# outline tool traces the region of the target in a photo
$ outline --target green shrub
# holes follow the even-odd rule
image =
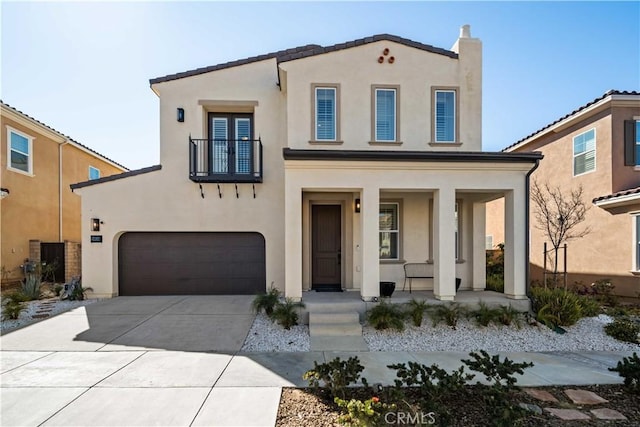
[[[384,302],[380,302],[379,304],[370,309],[367,313],[367,318],[370,324],[377,330],[382,330],[391,328],[400,331],[404,330],[404,318],[405,316],[401,308],[397,305]]]
[[[579,299],[583,317],[591,317],[599,315],[602,311],[601,306],[597,299],[592,298],[588,296],[580,296]]]
[[[252,306],[255,313],[259,313],[264,311],[267,316],[272,317],[274,309],[280,298],[280,291],[272,285],[267,293],[259,294],[253,299]]]
[[[488,274],[486,278],[486,289],[489,290],[502,293],[504,292],[504,279],[502,275],[492,274]]]
[[[308,381],[310,387],[317,389],[320,388],[322,381],[322,387],[329,392],[332,398],[339,397],[345,399],[345,391],[348,386],[357,382],[360,378],[360,374],[364,370],[364,366],[360,364],[358,357],[350,357],[348,360],[344,361],[337,357],[329,362],[320,364],[314,361],[314,368],[308,371],[303,375],[303,379]],[[366,379],[362,378],[363,385],[368,386]]]
[[[498,309],[497,320],[502,324],[506,326],[515,325],[519,328],[521,327],[521,322],[523,314],[510,305],[501,305]]]
[[[469,359],[462,360],[471,370],[482,373],[490,384],[489,387],[478,382],[477,386],[481,388],[482,394],[486,409],[491,417],[492,424],[495,426],[511,426],[519,424],[520,420],[526,416],[526,410],[518,406],[512,405],[509,401],[509,393],[513,390],[518,388],[515,385],[517,381],[515,374],[523,374],[525,369],[533,366],[533,363],[526,362],[516,363],[507,358],[502,361],[498,355],[490,356],[486,351],[482,350],[479,353],[473,352],[469,353],[473,360]]]
[[[581,297],[574,293],[560,288],[555,288],[533,287],[531,291],[532,308],[537,315],[538,320],[548,326],[570,326],[576,323],[583,315]]]
[[[435,364],[429,366],[413,362],[408,362],[408,366],[403,363],[399,364],[387,365],[391,369],[396,370],[396,377],[394,391],[395,401],[404,402],[406,406],[405,411],[414,414],[418,413],[417,409],[424,413],[433,412],[437,414],[439,425],[448,425],[452,416],[448,404],[452,397],[463,391],[467,381],[473,379],[475,375],[466,373],[463,366],[449,374],[446,370],[440,368]],[[406,395],[407,390],[418,390],[419,400],[418,399],[419,409],[406,404],[408,400]]]
[[[361,426],[365,427],[386,426],[387,424],[383,417],[385,413],[396,410],[396,405],[392,404],[382,403],[379,398],[375,396],[367,400],[363,401],[356,399],[352,399],[348,401],[335,397],[334,402],[341,408],[347,412],[337,419],[340,424],[348,426]]]
[[[37,300],[40,296],[41,276],[36,273],[27,273],[25,279],[22,283],[21,292],[27,297],[31,300]]]
[[[275,307],[273,311],[272,318],[278,322],[283,327],[288,330],[293,326],[297,325],[298,317],[298,309],[306,307],[301,301],[295,301],[290,298],[286,298],[283,302],[278,302]]]
[[[54,291],[56,296],[60,296],[61,293],[64,288],[62,285],[58,284],[57,283],[54,287]]]
[[[613,322],[608,324],[604,327],[606,334],[618,340],[633,343],[640,344],[639,333],[640,335],[640,325],[632,320],[622,317],[620,318],[616,318]]]
[[[458,303],[447,303],[435,306],[429,310],[429,313],[434,327],[443,321],[449,326],[455,329],[460,318],[466,314],[467,310]]]
[[[624,357],[621,362],[620,360],[615,368],[609,368],[610,371],[618,372],[619,376],[624,377],[624,384],[626,389],[635,394],[640,394],[640,359],[635,351],[631,357]]]
[[[20,301],[10,300],[12,299],[7,299],[3,305],[3,313],[2,320],[13,320],[18,319],[20,314],[24,309],[24,303]]]
[[[616,306],[618,302],[617,297],[613,294],[613,290],[616,287],[611,283],[610,279],[601,279],[594,282],[591,286],[593,290],[593,294],[597,300],[604,304],[611,306]]]
[[[420,301],[415,299],[413,299],[407,303],[407,312],[408,316],[412,319],[414,326],[419,327],[421,326],[425,311],[427,310],[428,306],[427,302],[423,300]]]
[[[491,323],[496,323],[500,315],[499,309],[491,308],[485,303],[483,301],[479,301],[479,306],[476,310],[472,310],[469,314],[470,317],[473,318],[478,325],[486,327]]]

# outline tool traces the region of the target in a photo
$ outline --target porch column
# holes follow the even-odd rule
[[[284,255],[285,261],[285,296],[296,300],[300,300],[302,296],[302,189],[298,186],[285,179],[285,251]]]
[[[363,300],[369,301],[374,297],[379,297],[379,193],[379,189],[375,187],[363,188],[361,206],[361,224],[362,230],[361,234],[362,238],[362,273],[361,296]]]
[[[434,255],[434,294],[437,299],[444,300],[453,300],[455,296],[455,273],[456,269],[455,258],[455,190],[449,187],[445,187],[438,190],[434,191],[434,237],[433,241]]]
[[[486,287],[486,208],[486,203],[473,203],[473,238],[473,260],[473,291],[483,291]]]
[[[529,262],[525,258],[525,233],[529,233],[525,226],[525,195],[524,186],[521,185],[505,193],[505,239],[504,262],[504,293],[507,297],[515,299],[526,299],[526,262]]]

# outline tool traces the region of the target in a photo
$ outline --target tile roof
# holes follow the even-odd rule
[[[620,197],[627,196],[635,194],[640,194],[640,187],[636,187],[630,189],[603,196],[598,197],[593,199],[592,203],[602,202],[602,201],[614,199]]]
[[[18,114],[23,116],[36,123],[68,140],[73,144],[78,146],[94,154],[99,157],[104,159],[125,170],[128,170],[128,168],[117,162],[105,156],[85,145],[80,143],[68,136],[48,125],[34,118],[12,106],[0,100],[0,104],[4,106]]]
[[[447,56],[454,59],[458,59],[458,54],[454,52],[393,35],[387,34],[376,35],[351,41],[324,47],[316,44],[312,44],[279,51],[210,66],[150,79],[150,85],[179,79],[219,70],[238,66],[274,58],[280,63],[337,51],[380,41],[390,41],[394,42],[425,51]]]
[[[601,96],[580,107],[568,114],[541,128],[527,136],[508,146],[501,151],[507,151],[539,133],[564,120],[599,102],[609,96],[614,95],[640,95],[640,92],[634,91],[629,91],[609,90]]]
[[[96,179],[85,181],[79,183],[71,184],[70,187],[73,190],[107,182],[118,180],[134,176],[156,171],[162,169],[162,165],[156,165],[152,166],[117,174],[108,176]]]

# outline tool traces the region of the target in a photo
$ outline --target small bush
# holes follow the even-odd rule
[[[257,295],[252,302],[252,306],[255,313],[259,313],[264,311],[267,316],[272,317],[274,309],[280,298],[280,291],[272,285],[267,293]]]
[[[55,295],[59,297],[61,293],[64,288],[62,285],[58,284],[57,283],[54,287],[54,289]]]
[[[478,325],[486,327],[491,323],[496,323],[500,315],[500,311],[494,308],[490,308],[487,304],[480,300],[478,309],[474,310],[470,312],[470,317],[473,318]]]
[[[606,334],[618,340],[633,343],[640,344],[639,333],[640,335],[640,325],[637,323],[627,318],[617,318],[611,323],[608,324],[604,327]]]
[[[337,357],[329,362],[320,364],[314,361],[314,368],[308,371],[303,375],[303,379],[309,381],[309,386],[318,389],[322,381],[323,388],[329,391],[332,398],[339,397],[345,399],[345,390],[349,385],[354,384],[360,379],[360,373],[364,370],[364,366],[360,364],[358,357],[350,357],[348,360],[344,361]],[[366,379],[362,378],[363,385],[368,386]]]
[[[7,299],[4,303],[2,320],[13,320],[18,319],[20,314],[24,309],[24,303],[20,301],[10,300],[12,299]]]
[[[580,296],[579,299],[583,317],[591,317],[599,315],[602,311],[601,306],[597,299],[592,298],[587,296]]]
[[[300,301],[295,301],[290,298],[286,298],[283,302],[278,302],[275,307],[273,311],[272,318],[278,322],[282,326],[287,330],[294,326],[298,324],[298,314],[297,310],[306,306]]]
[[[414,326],[419,327],[421,326],[425,311],[427,310],[428,306],[427,302],[422,300],[422,301],[417,300],[413,299],[407,303],[407,312],[408,316],[412,319]]]
[[[459,304],[454,302],[455,303],[444,304],[435,306],[429,311],[434,327],[443,321],[449,326],[455,329],[460,318],[466,314],[466,309]]]
[[[486,289],[489,290],[502,293],[504,292],[504,279],[502,275],[492,274],[488,274],[486,278]]]
[[[396,405],[392,404],[382,403],[378,397],[375,396],[367,400],[363,401],[355,399],[348,401],[335,397],[334,402],[341,408],[347,412],[338,418],[338,422],[343,425],[350,426],[361,426],[365,427],[386,426],[387,424],[383,418],[384,413],[396,410]]]
[[[574,293],[560,288],[555,288],[533,287],[531,290],[532,309],[537,315],[538,320],[550,327],[555,326],[570,326],[576,323],[583,315],[581,297]]]
[[[404,319],[405,315],[399,306],[394,304],[389,304],[385,302],[380,302],[379,304],[368,311],[367,318],[370,324],[377,330],[382,330],[392,328],[399,331],[404,330]]]
[[[521,320],[524,314],[518,311],[510,305],[501,305],[498,310],[497,318],[500,323],[506,326],[515,325],[519,328],[521,327]]]
[[[624,357],[621,362],[620,360],[615,368],[609,368],[610,371],[618,372],[619,376],[623,377],[625,388],[635,394],[640,394],[640,359],[635,351],[631,357]]]
[[[39,274],[33,273],[27,273],[26,277],[22,284],[21,292],[27,297],[31,300],[35,300],[39,298],[40,294],[41,278]]]

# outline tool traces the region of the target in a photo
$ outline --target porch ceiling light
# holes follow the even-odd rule
[[[361,211],[361,202],[360,198],[356,198],[355,200],[355,204],[354,209],[355,209],[355,213],[360,213]]]

